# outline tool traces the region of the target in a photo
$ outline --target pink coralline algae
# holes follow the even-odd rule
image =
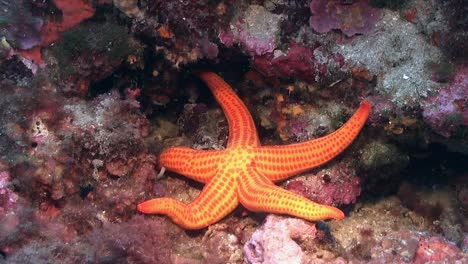
[[[371,32],[373,29],[375,24],[380,20],[382,13],[380,9],[373,8],[369,4],[369,0],[351,1],[354,3],[349,4],[345,1],[333,0],[329,1],[325,0],[312,0],[310,4],[310,9],[313,14],[310,19],[310,26],[316,31],[320,33],[326,33],[333,29],[340,29],[346,36],[350,37],[356,34],[365,34]]]
[[[348,167],[347,162],[341,162],[329,168],[322,169],[317,174],[307,174],[290,181],[286,185],[286,189],[290,190],[305,196],[314,201],[322,204],[333,205],[354,203],[361,192],[360,183],[360,179],[355,174],[354,169]]]
[[[13,232],[19,223],[19,219],[16,212],[18,208],[17,201],[18,203],[18,197],[13,191],[8,188],[8,185],[10,181],[10,176],[8,171],[0,171],[0,243],[3,242],[4,236],[7,236]],[[0,244],[0,252],[4,250],[4,245]]]
[[[2,215],[15,207],[16,207],[16,203],[18,199],[17,195],[7,187],[9,183],[10,177],[8,172],[6,171],[0,171],[0,215]]]
[[[254,66],[258,71],[267,76],[277,76],[287,78],[298,78],[311,83],[319,81],[325,76],[335,71],[343,71],[346,69],[343,57],[339,54],[330,54],[322,47],[313,48],[302,45],[298,43],[292,42],[286,52],[279,51],[255,57],[253,62]]]
[[[423,104],[425,107],[423,111],[423,116],[426,123],[430,125],[435,132],[445,137],[449,137],[454,133],[455,133],[460,126],[468,126],[468,67],[465,67],[457,71],[450,86],[442,90],[437,94],[428,98]]]
[[[431,237],[429,238],[421,237],[419,242],[419,246],[416,252],[414,260],[413,260],[415,264],[430,263],[456,263],[456,260],[461,260],[462,256],[459,248],[449,242],[439,237]]]
[[[302,220],[293,218],[286,218],[274,215],[269,215],[262,227],[255,232],[250,239],[244,246],[244,263],[302,263],[305,255],[301,248],[295,241],[302,241],[306,239],[314,239],[316,234],[316,227]]]

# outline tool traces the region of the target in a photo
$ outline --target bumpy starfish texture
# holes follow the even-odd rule
[[[344,218],[344,213],[335,207],[318,204],[304,197],[276,186],[274,182],[280,181],[323,164],[332,159],[350,145],[365,123],[371,108],[369,101],[364,101],[356,112],[341,128],[326,136],[305,142],[279,146],[261,146],[253,120],[247,108],[226,82],[216,74],[209,72],[199,72],[198,76],[208,85],[226,115],[229,127],[229,139],[225,150],[198,150],[182,147],[169,148],[160,155],[160,166],[206,184],[198,197],[190,203],[186,204],[171,198],[157,198],[140,203],[136,208],[141,212],[147,214],[163,214],[168,216],[177,224],[187,229],[198,229],[206,227],[218,221],[234,210],[240,203],[250,211],[265,212],[290,215],[313,221],[332,219],[340,220]]]

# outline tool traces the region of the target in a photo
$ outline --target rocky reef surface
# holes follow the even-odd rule
[[[159,1],[139,0],[3,0],[0,6],[0,263],[352,263],[468,263],[468,25],[466,1],[409,0],[405,1],[367,0],[264,0]],[[200,149],[224,149],[229,131],[224,114],[206,88],[192,73],[193,68],[218,72],[233,88],[251,111],[263,145],[281,145],[313,139],[333,132],[345,122],[363,99],[369,100],[373,108],[366,125],[351,146],[331,162],[281,182],[280,186],[320,203],[340,207],[347,216],[341,221],[310,222],[288,216],[250,212],[240,207],[216,224],[197,231],[186,231],[164,216],[140,214],[135,208],[138,203],[154,197],[172,197],[184,202],[193,201],[201,191],[201,185],[171,172],[159,175],[158,155],[167,147],[184,146]]]

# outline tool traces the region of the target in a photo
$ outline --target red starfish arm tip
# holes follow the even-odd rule
[[[143,202],[137,205],[138,211],[147,214],[164,214],[171,218],[175,223],[187,229],[201,229],[220,220],[236,208],[238,204],[236,189],[237,184],[234,178],[224,175],[219,176],[211,180],[203,189],[199,196],[189,204],[185,204],[172,198],[157,198]]]
[[[344,214],[340,209],[330,206],[318,204],[304,197],[289,191],[283,189],[275,185],[267,178],[250,168],[247,174],[241,175],[238,181],[239,188],[238,193],[239,201],[248,209],[255,212],[266,212],[284,214],[295,216],[311,221],[317,221],[329,219],[341,220],[344,218]]]
[[[251,116],[247,108],[240,98],[236,95],[232,89],[221,77],[214,73],[202,71],[196,71],[195,73],[204,81],[211,90],[224,112],[229,126],[229,137],[227,147],[235,145],[238,146],[245,145],[256,146],[260,145],[255,125]]]
[[[255,163],[256,169],[265,175],[270,179],[274,181],[279,181],[323,164],[337,156],[340,153],[356,138],[366,121],[371,109],[370,103],[366,99],[352,117],[340,128],[334,132],[326,136],[314,140],[282,146],[266,146],[258,148]]]

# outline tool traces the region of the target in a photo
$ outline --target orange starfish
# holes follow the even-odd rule
[[[176,147],[165,150],[160,156],[160,166],[186,176],[192,179],[206,184],[200,194],[193,202],[186,204],[171,198],[160,198],[149,200],[139,204],[137,208],[141,212],[147,214],[163,214],[168,216],[177,224],[187,229],[198,229],[203,228],[218,221],[234,210],[240,203],[250,211],[259,212],[266,212],[291,215],[312,221],[328,219],[335,219],[340,220],[344,218],[344,213],[336,207],[317,204],[302,196],[278,187],[273,183],[284,180],[292,176],[323,164],[335,157],[351,143],[364,125],[370,111],[370,105],[369,101],[364,101],[356,112],[341,128],[326,136],[304,142],[281,146],[261,146],[253,120],[247,108],[226,82],[213,72],[199,72],[199,76],[209,87],[226,115],[229,127],[229,137],[226,150],[198,150],[182,147]]]

